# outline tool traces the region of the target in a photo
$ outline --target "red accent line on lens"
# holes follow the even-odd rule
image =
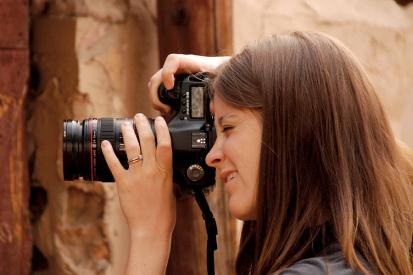
[[[93,165],[92,148],[92,133],[93,123],[88,124],[90,125],[90,168],[91,176],[91,180],[92,182],[94,177],[93,172]],[[92,120],[91,121],[92,123]]]

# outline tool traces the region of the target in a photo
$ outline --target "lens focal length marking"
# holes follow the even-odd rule
[[[94,181],[95,176],[93,175],[96,175],[96,165],[97,145],[97,132],[96,134],[97,126],[97,120],[96,118],[89,120],[90,136],[90,163],[91,181]]]
[[[90,123],[89,127],[90,131],[90,163],[91,181],[95,180],[94,179],[93,162],[92,151],[92,133],[93,129],[92,122],[94,120],[90,120],[89,125]]]

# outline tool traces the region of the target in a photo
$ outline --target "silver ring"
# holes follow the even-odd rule
[[[128,163],[129,165],[143,160],[143,157],[140,153],[138,156],[129,160],[128,159]]]

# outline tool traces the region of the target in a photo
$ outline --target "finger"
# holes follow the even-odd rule
[[[137,138],[135,133],[133,129],[132,123],[130,121],[126,121],[122,123],[122,125],[121,130],[128,160],[129,160],[136,157],[141,154],[140,146]]]
[[[155,120],[155,125],[157,141],[156,150],[156,159],[160,166],[164,169],[170,169],[172,166],[172,148],[171,139],[168,127],[166,121],[161,117],[157,117]]]
[[[103,140],[101,144],[101,148],[105,159],[112,174],[115,179],[115,181],[118,181],[125,170],[117,157],[114,152],[112,146],[110,142],[106,140]]]
[[[148,84],[149,92],[149,97],[152,104],[153,108],[159,111],[163,114],[167,114],[171,112],[171,108],[167,105],[162,103],[159,99],[158,90],[161,83],[162,82],[161,77],[162,69],[161,69],[152,77]]]
[[[169,54],[166,59],[163,66],[161,73],[161,79],[165,86],[168,90],[172,89],[174,86],[175,76],[174,78],[175,73],[177,73],[180,66],[180,59],[181,55],[175,54]]]
[[[141,150],[141,154],[143,155],[144,159],[144,163],[148,163],[152,166],[154,159],[155,161],[155,144],[154,135],[148,120],[143,114],[139,113],[135,116],[135,122],[139,138]]]
[[[207,65],[213,60],[210,60],[214,58],[208,57],[195,55],[175,54],[169,54],[165,60],[161,74],[161,79],[167,89],[172,89],[174,85],[174,75],[181,73],[186,73],[188,74],[202,71],[206,71],[209,66]]]

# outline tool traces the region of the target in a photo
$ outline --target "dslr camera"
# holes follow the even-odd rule
[[[205,157],[215,142],[216,134],[213,122],[213,118],[209,110],[208,76],[200,72],[198,74],[176,76],[175,84],[173,90],[168,90],[161,84],[158,90],[160,101],[171,106],[173,113],[172,119],[168,122],[168,126],[172,141],[173,161],[173,181],[178,184],[181,190],[205,189],[215,183],[215,173],[213,168],[206,166]],[[137,135],[137,130],[132,118],[90,118],[82,121],[72,120],[65,120],[63,124],[63,161],[64,179],[69,181],[80,179],[91,181],[113,182],[114,178],[107,165],[101,150],[101,141],[108,140],[111,144],[115,153],[125,169],[128,169],[128,162],[121,130],[121,126],[124,121],[130,121]],[[148,118],[154,132],[154,119]]]

